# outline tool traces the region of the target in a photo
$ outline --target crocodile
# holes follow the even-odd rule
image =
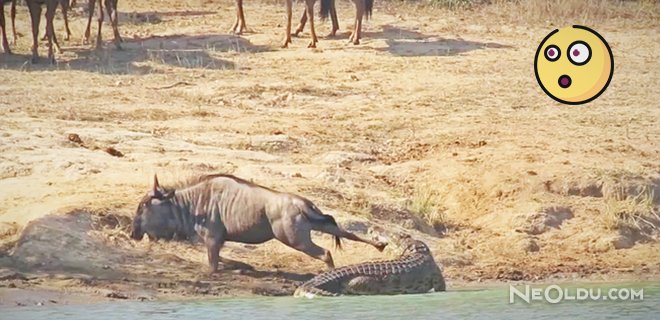
[[[441,269],[436,263],[428,246],[422,241],[413,239],[409,234],[396,234],[389,237],[390,246],[397,246],[402,252],[397,259],[385,261],[372,261],[342,267],[319,274],[313,278],[299,286],[294,293],[294,297],[334,296],[345,295],[383,295],[406,294],[445,291],[446,287]]]

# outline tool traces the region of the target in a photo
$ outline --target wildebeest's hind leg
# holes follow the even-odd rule
[[[300,32],[302,32],[307,21],[307,12],[305,8],[303,11],[303,13],[300,19],[300,22],[293,35],[297,37],[298,36]]]
[[[327,250],[319,246],[312,242],[311,235],[310,233],[312,229],[308,221],[299,221],[284,221],[278,225],[280,227],[273,227],[273,232],[276,239],[277,239],[286,245],[319,260],[323,261],[330,270],[334,269],[334,262],[331,253]]]
[[[372,245],[373,246],[380,251],[383,251],[387,244],[385,243],[362,238],[335,225],[327,223],[323,224],[313,225],[313,229],[319,231],[337,236],[343,238]]]
[[[330,33],[329,33],[327,37],[334,37],[336,34],[336,32],[339,28],[338,21],[335,4],[335,0],[321,0],[320,9],[320,14],[322,19],[326,19],[330,14],[332,22],[332,29]]]

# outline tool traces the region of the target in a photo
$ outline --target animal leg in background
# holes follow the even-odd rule
[[[326,7],[327,5],[332,22],[332,29],[330,33],[329,33],[327,37],[334,37],[339,29],[338,21],[335,4],[335,0],[321,0],[321,13],[322,19],[327,18],[326,14],[327,14]],[[307,21],[307,12],[308,11],[304,10],[302,15],[298,26],[293,34],[294,36],[298,36],[300,32],[302,32]]]
[[[7,38],[6,33],[6,25],[4,11],[4,5],[1,0],[0,1],[0,27],[2,30],[2,48],[4,52],[10,54],[11,52]]]
[[[235,34],[240,34],[247,29],[244,15],[243,6],[243,0],[236,0],[236,18],[235,22],[233,26],[230,30],[229,32]]]

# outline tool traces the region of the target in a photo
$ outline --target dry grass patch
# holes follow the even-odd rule
[[[654,204],[654,191],[646,189],[635,197],[631,197],[620,200],[614,198],[610,198],[605,201],[601,218],[604,225],[607,229],[614,230],[618,230],[625,229],[638,231],[644,234],[652,233],[657,231],[660,225],[660,214]]]
[[[659,11],[655,0],[626,1],[622,0],[559,0],[555,1],[535,0],[495,0],[486,10],[495,12],[500,16],[516,21],[521,21],[529,23],[551,23],[555,25],[592,24],[618,18],[631,19],[656,19]]]

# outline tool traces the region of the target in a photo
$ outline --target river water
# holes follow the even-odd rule
[[[172,319],[243,319],[247,320],[268,319],[379,319],[507,319],[660,319],[660,283],[656,282],[639,283],[590,283],[578,285],[561,285],[562,294],[577,298],[578,290],[590,293],[595,298],[599,288],[601,293],[599,300],[565,300],[555,303],[536,300],[527,303],[518,295],[514,295],[514,302],[510,303],[510,286],[503,286],[480,289],[451,290],[446,292],[414,295],[322,298],[265,297],[247,298],[224,298],[182,301],[163,301],[151,302],[121,301],[84,305],[71,305],[8,307],[0,309],[0,318],[5,319]],[[623,289],[614,293],[615,301],[603,298],[613,288],[632,289],[638,293],[643,288],[643,301],[638,295],[634,301],[620,299],[626,296]],[[550,298],[554,300],[560,296],[556,286],[547,290]],[[534,285],[529,290],[540,289],[540,296],[544,297],[548,285]],[[515,286],[520,293],[526,293],[525,286]]]

